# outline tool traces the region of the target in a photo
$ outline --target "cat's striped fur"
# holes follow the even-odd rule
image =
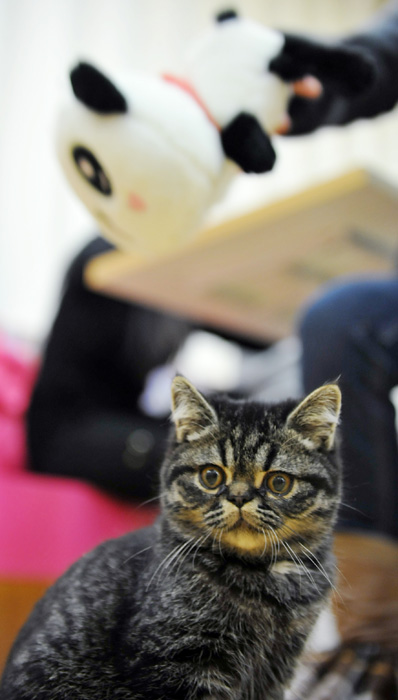
[[[280,700],[308,635],[329,592],[334,568],[331,547],[332,530],[340,495],[340,468],[335,447],[335,430],[340,408],[340,392],[335,384],[320,388],[301,403],[287,402],[273,406],[224,398],[205,399],[189,382],[178,376],[173,383],[172,399],[175,433],[162,469],[161,482],[162,513],[155,526],[103,544],[75,564],[46,594],[21,632],[9,658],[0,691],[0,700]]]

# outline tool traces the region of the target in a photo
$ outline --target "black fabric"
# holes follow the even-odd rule
[[[241,112],[233,120],[222,129],[221,134],[221,142],[226,156],[238,164],[244,172],[251,173],[261,173],[266,172],[272,169],[275,163],[276,155],[269,137],[264,131],[256,118],[249,114]]]
[[[289,135],[307,134],[322,126],[345,124],[360,118],[370,118],[391,110],[398,102],[398,2],[388,3],[386,10],[378,15],[370,27],[359,33],[346,38],[341,42],[341,46],[360,51],[373,61],[375,73],[374,79],[368,89],[356,96],[338,94],[334,85],[325,80],[323,84],[324,90],[320,98],[313,101],[295,96],[291,101],[289,110],[292,121],[292,129]]]
[[[284,34],[285,42],[282,52],[270,62],[269,70],[279,75],[283,80],[291,82],[303,78],[308,75],[313,75],[338,94],[353,96],[360,94],[372,86],[375,79],[376,68],[372,59],[364,49],[358,46],[354,47],[341,43],[323,44],[317,41],[290,34]]]
[[[73,262],[66,277],[61,303],[44,352],[42,366],[27,415],[28,443],[31,465],[35,471],[58,474],[86,479],[112,492],[131,498],[147,498],[155,492],[157,473],[169,429],[168,418],[162,421],[146,417],[136,405],[150,370],[169,361],[191,329],[191,325],[182,319],[134,304],[125,303],[91,292],[83,283],[83,270],[90,258],[111,249],[111,245],[98,237],[86,246]],[[129,438],[137,430],[146,437],[147,451],[129,449]]]

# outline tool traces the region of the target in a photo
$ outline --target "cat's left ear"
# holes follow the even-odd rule
[[[341,406],[341,393],[339,387],[335,384],[330,384],[319,388],[306,397],[289,415],[287,419],[286,426],[296,431],[305,442],[306,446],[312,449],[322,449],[331,450],[335,442],[335,436],[340,414]]]
[[[172,418],[175,424],[177,441],[181,442],[185,440],[191,441],[197,439],[214,426],[217,422],[217,416],[214,410],[204,397],[188,380],[181,376],[176,376],[172,383],[171,395],[172,399]]]

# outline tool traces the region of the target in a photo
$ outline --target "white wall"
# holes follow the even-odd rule
[[[178,72],[179,60],[191,39],[205,27],[215,13],[229,4],[215,0],[0,0],[0,327],[22,336],[40,340],[46,332],[55,309],[64,268],[71,256],[95,230],[95,226],[68,188],[55,158],[53,146],[53,126],[61,91],[67,89],[68,70],[79,57],[89,59],[115,74],[131,69],[158,71],[173,69]],[[262,177],[242,176],[222,206],[217,208],[213,218],[228,217],[355,166],[366,164],[398,183],[398,118],[395,112],[368,123],[361,123],[342,130],[330,130],[298,140],[277,139],[278,165],[272,173]],[[242,0],[231,4],[241,12],[272,26],[321,34],[347,32],[357,27],[382,3],[371,0]]]

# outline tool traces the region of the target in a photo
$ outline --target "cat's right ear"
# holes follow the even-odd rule
[[[191,441],[203,436],[203,434],[212,429],[217,422],[217,416],[214,410],[204,397],[188,380],[181,376],[176,376],[173,381],[171,389],[172,411],[172,419],[175,425],[177,442],[182,442],[185,440]]]
[[[127,112],[128,108],[126,99],[112,81],[96,68],[89,63],[81,62],[71,71],[70,78],[73,91],[77,99],[81,102],[88,108],[98,113],[106,115],[115,114],[122,114]]]
[[[303,442],[310,449],[325,449],[329,451],[334,448],[336,430],[339,420],[341,408],[341,393],[337,384],[328,384],[317,389],[307,396],[290,414],[287,419],[287,427],[296,431]]]

